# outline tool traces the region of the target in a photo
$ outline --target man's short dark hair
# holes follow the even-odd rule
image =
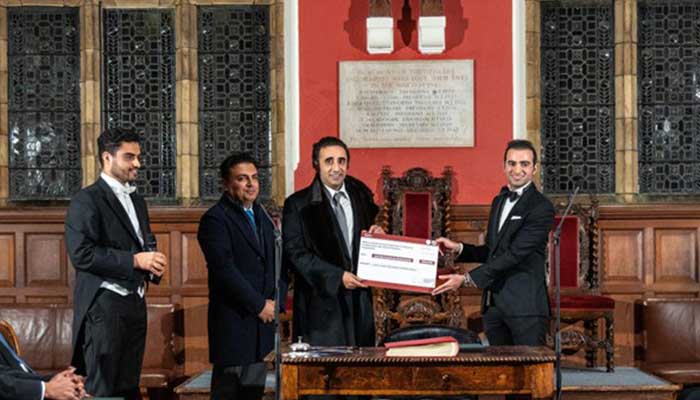
[[[121,145],[126,142],[131,143],[136,143],[140,144],[140,135],[133,130],[126,129],[119,127],[114,128],[108,128],[104,130],[97,140],[98,148],[98,157],[101,165],[103,165],[102,153],[107,152],[113,156],[114,156]]]
[[[318,172],[319,168],[319,157],[321,149],[326,147],[335,146],[340,146],[345,150],[347,159],[346,161],[349,166],[350,159],[350,154],[349,150],[347,146],[343,141],[336,137],[328,136],[321,138],[318,142],[314,143],[312,150],[312,165],[314,169]]]
[[[510,149],[521,150],[530,150],[533,154],[533,165],[537,163],[537,153],[534,146],[530,141],[521,139],[517,139],[509,142],[504,153],[504,162],[506,161],[507,153]]]
[[[231,173],[231,169],[239,164],[244,163],[249,163],[254,165],[256,169],[259,169],[258,162],[253,156],[248,153],[244,152],[235,152],[222,161],[220,165],[220,175],[223,182],[228,182]]]

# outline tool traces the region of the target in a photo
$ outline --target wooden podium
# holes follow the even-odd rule
[[[410,358],[384,357],[385,348],[359,348],[345,353],[297,356],[287,352],[282,354],[282,400],[296,400],[305,395],[444,395],[531,394],[533,399],[551,399],[553,394],[553,373],[554,353],[546,347],[504,346],[500,347],[487,347],[480,351],[463,353],[451,358]]]

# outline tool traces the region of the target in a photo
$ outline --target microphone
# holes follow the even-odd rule
[[[276,222],[275,221],[268,212],[265,207],[261,202],[257,201],[256,203],[257,203],[259,207],[266,219],[270,222],[273,227],[274,234],[275,238],[276,238],[281,235],[281,233]]]
[[[282,272],[282,235],[280,229],[261,202],[257,202],[260,209],[266,218],[273,226],[275,250],[274,257],[275,300],[274,319],[274,333],[275,373],[275,400],[281,400],[281,349],[280,326],[280,305],[282,301],[281,286],[280,281]]]
[[[144,250],[147,252],[157,252],[157,242],[155,237],[152,233],[148,233],[144,241]],[[162,276],[158,276],[151,272],[149,272],[148,276],[148,280],[154,284],[159,285],[161,280]]]
[[[553,234],[553,242],[555,250],[555,260],[554,264],[555,276],[555,350],[555,387],[554,400],[561,400],[562,390],[561,353],[562,355],[561,340],[561,291],[560,272],[561,268],[560,263],[560,240],[563,224],[566,218],[569,214],[574,203],[574,200],[581,187],[577,184],[574,190],[569,197],[567,206],[562,214],[560,214],[560,221]]]

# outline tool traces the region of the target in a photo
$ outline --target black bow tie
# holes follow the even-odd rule
[[[512,191],[507,188],[509,187],[503,187],[501,191],[500,195],[504,196],[510,200],[512,202],[516,201],[520,196],[520,194],[516,191]]]

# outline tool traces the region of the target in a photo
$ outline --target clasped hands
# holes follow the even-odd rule
[[[84,377],[75,374],[75,367],[70,367],[65,370],[58,373],[52,377],[49,381],[45,383],[45,398],[52,400],[79,400],[89,396],[85,393],[84,384]]]

